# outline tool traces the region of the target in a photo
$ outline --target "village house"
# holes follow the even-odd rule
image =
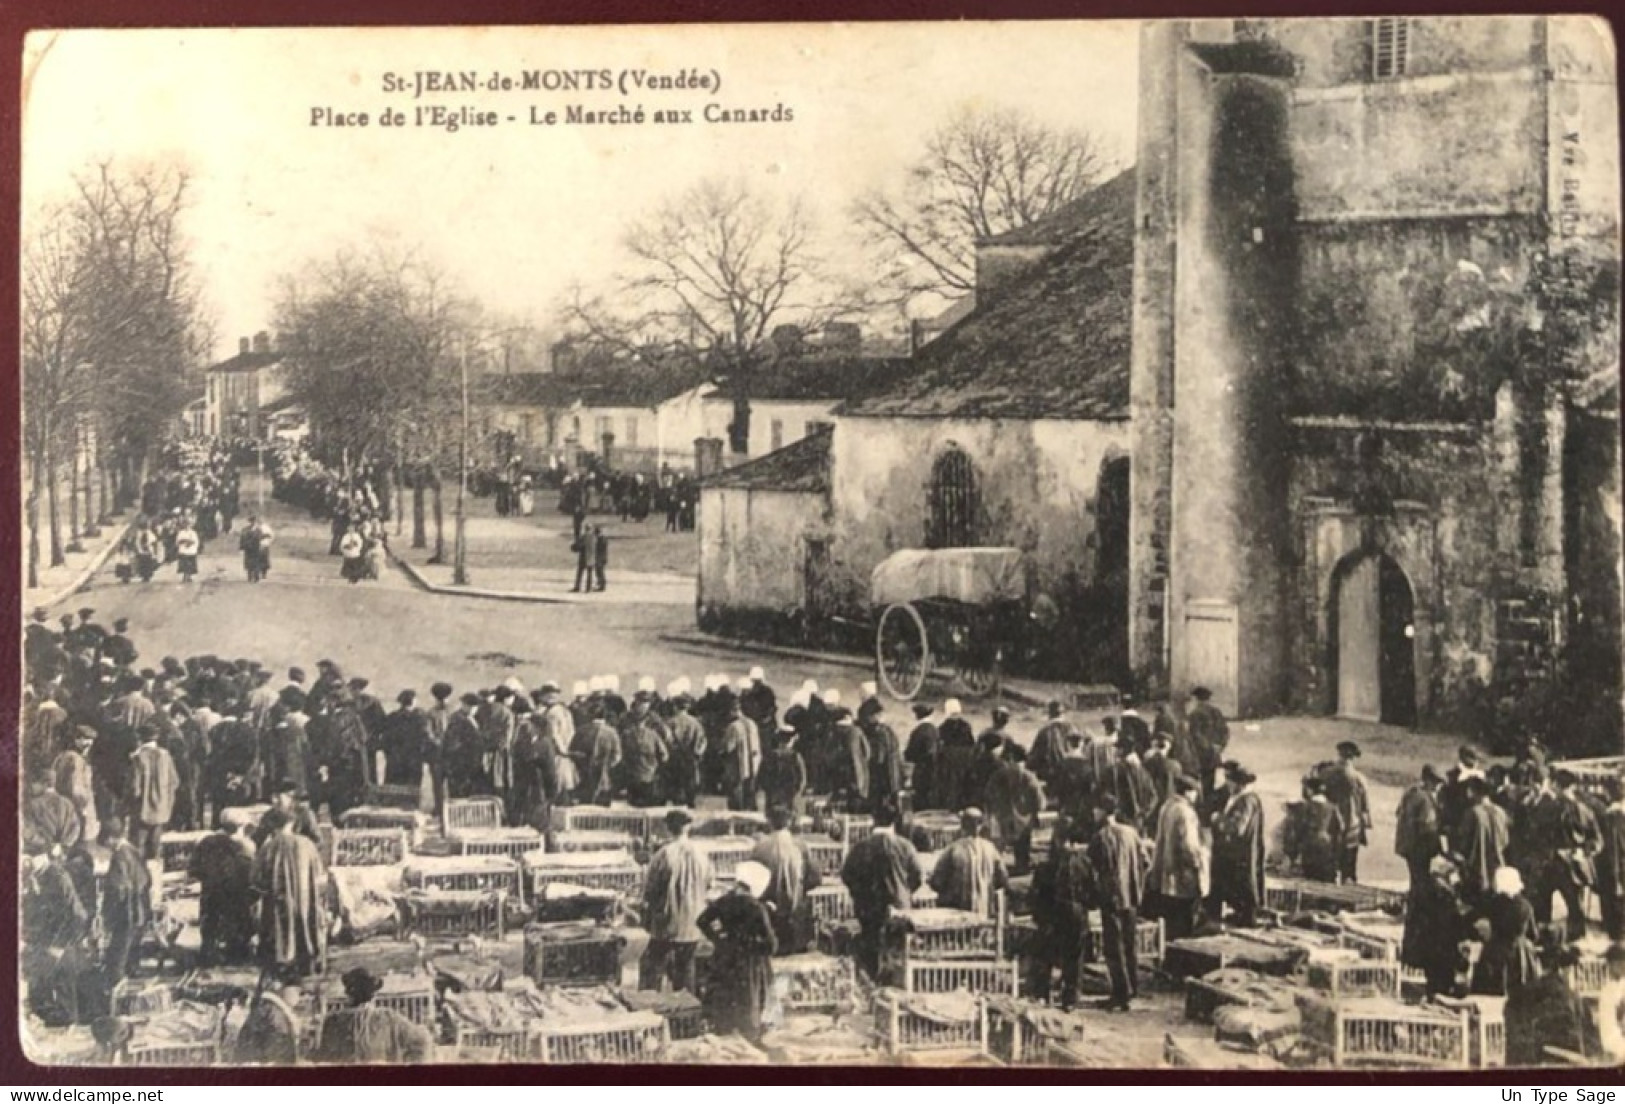
[[[1487,732],[1508,709],[1594,728],[1593,744],[1618,749],[1620,679],[1620,543],[1617,385],[1618,358],[1618,139],[1612,45],[1602,23],[1563,17],[1155,22],[1142,30],[1133,336],[1133,482],[1130,655],[1143,680],[1180,692],[1204,684],[1233,715],[1299,711]]]
[[[240,338],[238,354],[207,369],[205,376],[204,432],[212,436],[267,439],[273,431],[272,414],[289,411],[287,368],[282,351],[275,346],[269,334],[263,331],[251,338]]]
[[[832,425],[833,411],[845,400],[877,390],[910,369],[907,357],[814,353],[780,355],[751,374],[742,384],[750,410],[743,451],[725,448],[724,463],[731,464],[764,456]],[[735,418],[735,389],[726,380],[702,394],[705,436],[731,443],[730,428]]]

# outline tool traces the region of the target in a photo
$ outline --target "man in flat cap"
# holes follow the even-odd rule
[[[1366,844],[1372,823],[1366,781],[1355,765],[1361,754],[1360,748],[1352,741],[1343,741],[1337,745],[1338,761],[1327,770],[1324,777],[1326,799],[1339,813],[1343,834],[1337,867],[1339,879],[1345,883],[1356,883],[1359,850]]]
[[[666,813],[666,826],[671,839],[655,853],[648,866],[644,883],[643,918],[651,940],[639,964],[639,989],[658,990],[664,977],[670,979],[673,990],[695,992],[695,957],[700,937],[697,921],[707,904],[707,894],[715,875],[708,857],[689,837],[693,816],[685,810],[677,809]]]
[[[969,911],[984,917],[993,916],[996,892],[1008,888],[1008,872],[999,851],[986,836],[984,814],[979,808],[971,807],[960,812],[961,836],[943,850],[928,882],[937,893],[939,907]]]

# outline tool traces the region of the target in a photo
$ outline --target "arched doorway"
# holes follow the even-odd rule
[[[947,448],[934,462],[929,493],[926,546],[933,549],[972,547],[978,543],[979,500],[977,475],[970,457],[950,441]]]
[[[1412,587],[1402,568],[1391,557],[1378,553],[1357,553],[1342,560],[1335,573],[1330,614],[1337,715],[1344,717],[1407,726],[1415,725],[1417,715],[1414,598]]]

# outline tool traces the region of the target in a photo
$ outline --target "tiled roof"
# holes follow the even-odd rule
[[[1134,173],[1129,169],[1055,216],[1061,223],[1053,251],[917,354],[910,371],[896,384],[876,394],[844,404],[836,413],[842,416],[1115,420],[1128,417],[1133,281]]]
[[[702,481],[701,487],[729,488],[814,493],[828,493],[831,483],[830,479],[831,431],[822,429],[800,440],[757,459],[713,474]]]
[[[284,354],[280,352],[250,352],[238,354],[209,368],[208,372],[247,372],[277,364],[283,359]]]
[[[765,366],[750,377],[747,383],[749,398],[759,400],[808,401],[853,399],[888,387],[912,369],[908,358],[860,356],[805,356],[784,358]],[[703,395],[706,399],[730,399],[731,393],[726,383]]]
[[[519,373],[488,378],[484,383],[485,401],[494,405],[526,406],[561,409],[579,404],[588,407],[626,407],[651,408],[694,387],[701,381],[692,377],[670,376],[625,372],[584,378],[547,373]]]

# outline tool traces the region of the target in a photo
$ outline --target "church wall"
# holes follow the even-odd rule
[[[733,487],[707,487],[702,490],[696,521],[699,549],[697,604],[700,626],[709,628],[757,619],[780,619],[803,605],[806,539],[826,531],[826,496],[815,492],[791,492]]]

